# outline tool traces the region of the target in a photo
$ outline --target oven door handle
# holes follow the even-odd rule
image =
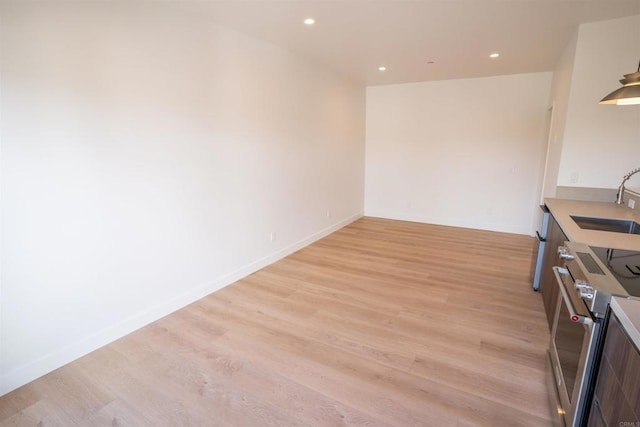
[[[585,325],[589,325],[593,324],[593,320],[589,317],[577,314],[569,297],[563,281],[560,275],[569,275],[568,270],[562,267],[554,266],[552,268],[561,293],[565,304],[569,312],[571,320],[577,323],[580,323]]]

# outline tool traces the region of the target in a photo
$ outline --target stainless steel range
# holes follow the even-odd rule
[[[596,376],[609,313],[609,305],[612,296],[633,297],[640,297],[640,252],[592,247],[574,242],[566,242],[565,246],[559,248],[558,253],[564,261],[563,265],[553,267],[558,286],[554,320],[549,353],[555,388],[558,413],[563,424],[569,426],[583,426],[587,424],[589,406],[592,399]]]

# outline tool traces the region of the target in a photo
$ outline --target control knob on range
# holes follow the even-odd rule
[[[558,254],[561,259],[569,260],[573,260],[575,258],[573,254],[570,253],[567,247],[563,246],[559,246],[557,250]]]
[[[578,290],[579,294],[582,299],[591,300],[593,299],[594,295],[594,290],[592,286],[587,282],[583,280],[579,279],[578,278],[575,282],[574,287]]]
[[[579,293],[581,298],[587,300],[593,300],[594,297],[593,288],[592,288],[588,290],[586,289],[580,290]]]
[[[578,290],[586,288],[590,288],[592,289],[591,285],[587,282],[581,279],[576,279],[574,285],[575,289],[579,289]]]

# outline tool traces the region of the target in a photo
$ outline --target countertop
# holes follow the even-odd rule
[[[571,219],[570,215],[607,218],[630,219],[640,223],[640,212],[629,208],[623,205],[618,205],[614,203],[595,202],[550,198],[545,198],[545,203],[548,208],[570,241],[580,242],[592,246],[640,251],[640,235],[582,229]]]
[[[613,297],[611,304],[611,309],[617,316],[628,335],[636,347],[640,349],[640,300],[634,299],[629,299],[617,297]]]

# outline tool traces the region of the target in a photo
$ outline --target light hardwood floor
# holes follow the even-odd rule
[[[549,338],[541,296],[530,289],[529,272],[533,246],[532,237],[371,218],[365,218],[238,282],[0,398],[0,425],[84,426],[336,426],[345,425],[394,426],[549,426],[550,418],[545,379],[545,352]]]

